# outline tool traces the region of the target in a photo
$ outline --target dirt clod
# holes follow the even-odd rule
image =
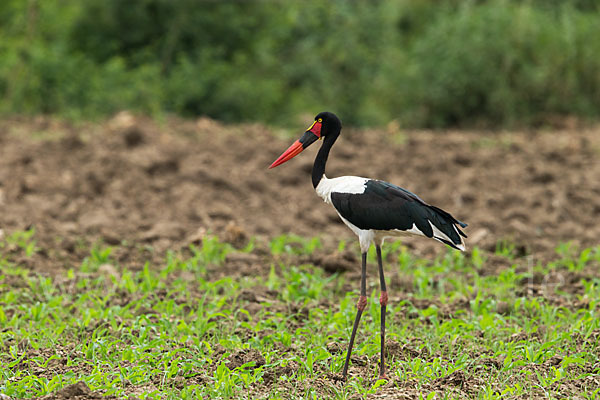
[[[254,364],[248,367],[252,369],[265,365],[266,361],[262,355],[258,350],[252,349],[245,349],[236,352],[228,357],[227,361],[226,361],[228,368],[232,370],[240,367],[248,363],[254,362]]]
[[[312,260],[313,263],[320,266],[326,271],[330,273],[343,272],[350,271],[357,268],[358,262],[356,257],[353,252],[347,251],[342,253],[336,252],[326,255],[318,257],[314,257]]]
[[[81,381],[74,384],[68,385],[56,392],[38,398],[38,400],[89,400],[112,399],[116,399],[114,396],[104,397],[100,393],[94,392],[89,388],[85,382]]]

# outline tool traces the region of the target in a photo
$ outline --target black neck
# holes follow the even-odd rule
[[[339,134],[333,134],[326,136],[320,149],[315,159],[312,171],[312,179],[313,187],[316,188],[324,175],[325,171],[326,164],[330,150],[337,138]]]

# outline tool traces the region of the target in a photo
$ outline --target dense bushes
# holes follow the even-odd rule
[[[307,2],[249,1],[140,0],[125,2],[118,0],[64,0],[60,2],[6,0],[0,4],[0,111],[4,113],[56,113],[72,117],[96,117],[127,109],[156,114],[171,112],[189,116],[204,114],[227,121],[258,120],[285,124],[300,114],[327,109],[337,111],[348,124],[383,124],[394,118],[409,126],[498,125],[541,123],[548,117],[575,115],[588,119],[600,116],[600,11],[595,1],[496,1],[422,0],[358,2],[320,0]]]

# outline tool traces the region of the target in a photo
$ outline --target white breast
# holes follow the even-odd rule
[[[365,190],[365,184],[370,179],[356,176],[346,176],[330,179],[329,180],[324,174],[321,180],[315,189],[318,195],[327,203],[331,204],[331,193],[333,192],[357,194],[362,194]]]

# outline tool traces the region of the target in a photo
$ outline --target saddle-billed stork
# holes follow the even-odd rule
[[[318,195],[327,203],[333,206],[343,222],[358,236],[362,255],[361,285],[356,315],[343,370],[342,377],[346,379],[352,349],[361,315],[367,304],[366,289],[366,269],[367,251],[373,243],[376,248],[380,280],[381,332],[380,378],[386,378],[384,357],[385,343],[385,318],[388,299],[382,261],[381,247],[385,238],[408,235],[418,235],[435,239],[456,249],[465,251],[463,238],[467,237],[461,229],[467,226],[442,209],[429,205],[416,195],[407,190],[387,182],[354,176],[346,176],[330,179],[325,176],[325,167],[330,150],[340,134],[342,126],[340,119],[332,112],[323,112],[318,114],[312,124],[299,140],[295,141],[269,168],[274,168],[293,158],[319,139],[323,139],[323,143],[315,159],[312,171],[312,183]]]

